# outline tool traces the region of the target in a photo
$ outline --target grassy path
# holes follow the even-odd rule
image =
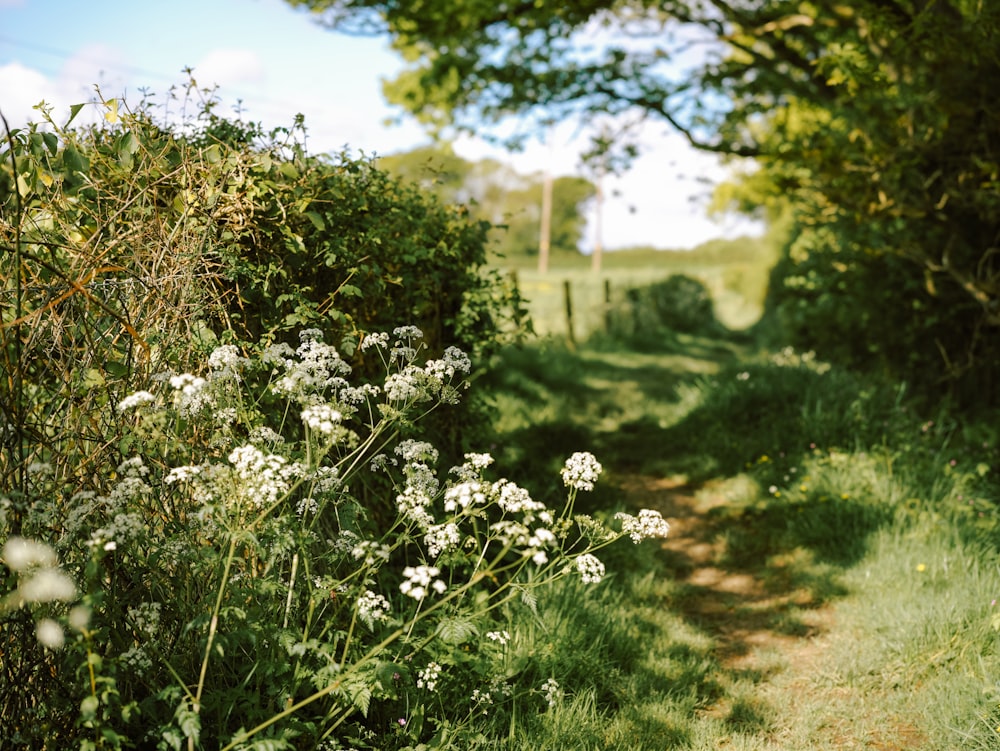
[[[892,393],[794,355],[756,357],[728,342],[678,338],[653,353],[586,348],[570,353],[555,345],[516,352],[494,385],[503,439],[502,460],[516,476],[547,477],[572,450],[591,449],[608,468],[607,482],[592,501],[593,511],[615,505],[658,508],[673,525],[668,541],[619,580],[629,586],[625,602],[609,600],[609,624],[641,634],[643,654],[609,696],[621,696],[604,740],[562,747],[768,751],[954,751],[1000,749],[1000,638],[990,625],[1000,588],[995,542],[997,485],[987,465],[1000,465],[995,438],[941,416],[919,418]]]
[[[838,629],[836,610],[820,588],[796,575],[795,557],[773,559],[766,565],[727,562],[723,541],[729,520],[720,522],[712,513],[726,508],[726,497],[708,487],[697,490],[668,479],[637,475],[619,480],[630,504],[658,509],[672,522],[671,534],[661,553],[666,567],[680,586],[671,604],[689,623],[710,636],[718,684],[728,689],[697,712],[706,738],[713,738],[718,746],[775,751],[845,750],[914,751],[925,747],[923,735],[907,720],[883,714],[878,696],[836,682],[836,667],[829,664],[833,643],[851,638]]]

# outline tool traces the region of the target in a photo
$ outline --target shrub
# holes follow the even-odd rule
[[[662,281],[643,287],[626,290],[625,300],[617,305],[610,313],[610,334],[620,337],[646,339],[668,336],[675,333],[709,335],[722,333],[724,329],[715,317],[714,305],[710,294],[703,282],[683,274],[675,274]]]

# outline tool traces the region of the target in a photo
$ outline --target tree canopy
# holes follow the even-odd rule
[[[729,156],[754,158],[743,187],[729,194],[733,206],[783,212],[793,227],[775,297],[786,325],[803,334],[821,329],[819,340],[856,362],[952,383],[973,374],[979,389],[1000,367],[996,332],[1000,322],[1000,109],[1000,4],[983,0],[586,0],[570,3],[549,0],[287,0],[311,9],[323,23],[345,32],[388,34],[409,66],[384,88],[387,96],[434,129],[482,129],[519,114],[525,135],[535,123],[568,117],[635,116],[657,119],[682,133],[695,147]]]

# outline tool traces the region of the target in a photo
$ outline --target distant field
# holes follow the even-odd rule
[[[611,307],[624,301],[628,289],[646,286],[676,274],[683,274],[702,281],[712,297],[717,318],[729,328],[744,329],[757,322],[762,312],[770,263],[764,256],[714,260],[696,252],[626,251],[606,253],[599,274],[591,270],[589,257],[556,257],[545,274],[538,273],[536,259],[520,259],[515,263],[496,264],[508,272],[516,274],[520,291],[525,298],[537,334],[567,336],[567,318],[565,306],[565,286],[568,281],[573,310],[573,332],[578,341],[603,328],[608,307],[605,299],[609,290]]]

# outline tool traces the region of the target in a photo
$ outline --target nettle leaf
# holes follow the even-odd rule
[[[200,734],[200,717],[187,700],[180,704],[175,712],[175,717],[178,726],[186,738],[193,739],[196,744]]]
[[[479,631],[473,623],[467,619],[459,617],[449,617],[443,619],[439,624],[435,634],[446,643],[452,645],[460,645],[479,635]]]

